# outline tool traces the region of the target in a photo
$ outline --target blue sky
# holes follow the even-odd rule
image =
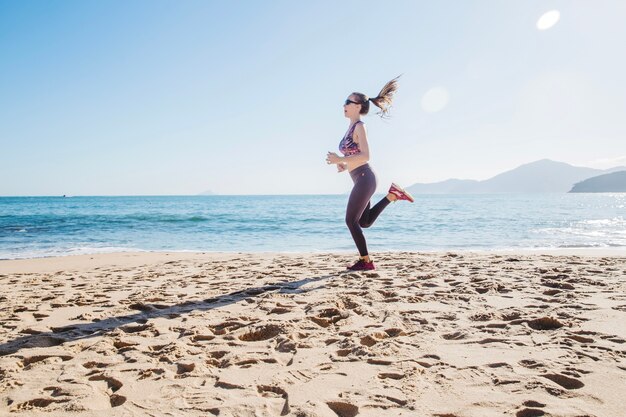
[[[373,96],[389,79],[403,73],[389,121],[372,114],[366,116],[373,165],[379,177],[379,193],[392,181],[405,185],[456,178],[484,179],[528,162],[545,158],[601,169],[626,164],[626,25],[626,2],[620,1],[381,1],[303,2],[281,1],[214,2],[206,1],[0,1],[0,195],[101,195],[196,194],[209,189],[220,194],[346,193],[352,184],[347,174],[338,174],[324,162],[327,150],[334,151],[349,122],[343,116],[342,101],[355,90]],[[537,20],[549,10],[559,10],[561,19],[549,30],[537,30]],[[447,96],[440,111],[427,111],[433,88]]]

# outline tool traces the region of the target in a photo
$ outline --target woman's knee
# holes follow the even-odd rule
[[[355,219],[352,217],[346,217],[345,220],[345,222],[347,226],[350,230],[352,230],[360,228],[359,221]]]

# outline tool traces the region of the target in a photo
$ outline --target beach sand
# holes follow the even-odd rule
[[[301,417],[400,416],[464,417],[469,416],[626,416],[626,257],[610,253],[376,253],[377,271],[345,274],[344,267],[355,260],[350,254],[250,254],[152,253],[148,252],[73,256],[41,259],[0,261],[0,415],[55,416],[297,416]]]

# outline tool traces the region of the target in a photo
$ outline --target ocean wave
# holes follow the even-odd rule
[[[2,226],[0,229],[1,232],[14,233],[23,233],[27,231],[27,229],[22,226]]]
[[[41,258],[63,256],[83,255],[107,253],[132,252],[149,252],[149,250],[131,247],[121,247],[113,246],[93,247],[86,246],[82,247],[62,248],[61,247],[35,250],[27,250],[7,252],[0,252],[0,260],[24,259]]]
[[[609,219],[599,219],[583,220],[575,223],[582,226],[588,225],[593,226],[599,226],[603,227],[607,226],[620,227],[626,227],[626,220],[622,217],[616,217]]]

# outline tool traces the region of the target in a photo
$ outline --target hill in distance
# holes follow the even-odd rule
[[[451,179],[443,182],[424,184],[415,184],[406,188],[409,192],[417,194],[445,194],[449,193],[470,194],[495,193],[568,193],[574,184],[599,175],[625,170],[626,167],[618,167],[607,170],[602,170],[584,167],[577,167],[561,162],[545,159],[523,165],[512,170],[502,173],[484,181]]]
[[[581,182],[575,184],[570,193],[592,193],[615,192],[620,192],[618,193],[626,192],[626,170],[602,175],[590,178]]]

